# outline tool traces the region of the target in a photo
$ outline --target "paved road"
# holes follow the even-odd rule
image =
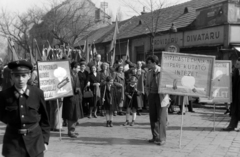
[[[218,109],[216,111],[216,131],[213,131],[213,119],[212,108],[195,108],[196,113],[187,113],[184,117],[184,123],[182,144],[182,148],[179,150],[179,140],[180,132],[181,116],[176,114],[169,115],[169,120],[170,124],[167,133],[167,143],[163,146],[158,146],[153,144],[149,144],[147,141],[151,136],[149,121],[149,116],[146,114],[137,117],[136,125],[132,127],[128,126],[127,127],[121,126],[125,120],[125,116],[120,116],[114,117],[114,128],[109,128],[105,127],[105,118],[101,117],[96,119],[91,119],[85,118],[80,120],[81,125],[77,127],[77,132],[80,134],[78,139],[72,139],[67,136],[67,130],[65,127],[62,136],[63,136],[61,141],[59,141],[59,134],[52,132],[50,142],[49,149],[45,156],[48,157],[226,157],[240,157],[240,133],[234,132],[225,132],[221,131],[222,128],[227,126],[229,120],[229,116],[223,114],[224,110]],[[2,146],[2,136],[4,132],[4,125],[0,124],[0,149]]]

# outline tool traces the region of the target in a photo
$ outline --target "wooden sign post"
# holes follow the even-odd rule
[[[178,53],[166,52],[162,52],[161,72],[161,76],[159,88],[160,93],[167,94],[186,96],[203,97],[208,98],[211,96],[211,92],[214,62],[215,62],[215,56],[209,56],[189,54]],[[183,121],[183,110],[182,112],[181,132],[180,134],[179,147],[181,148],[182,135]]]
[[[74,95],[73,94],[73,89],[72,85],[70,69],[69,65],[69,61],[66,61],[62,60],[60,61],[45,61],[37,62],[37,67],[39,79],[39,88],[44,91],[44,96],[45,100],[51,100],[56,99],[57,101],[58,113],[60,109],[59,104],[59,100],[57,99],[70,96]],[[61,120],[60,114],[59,113],[59,123]],[[60,141],[61,139],[61,127],[60,129]]]

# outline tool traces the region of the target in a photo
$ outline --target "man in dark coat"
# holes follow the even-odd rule
[[[30,79],[30,75],[32,68],[32,64],[24,60],[19,61],[15,61],[8,64],[8,68],[11,70],[12,80],[15,84],[13,86],[5,90],[0,93],[0,120],[7,125],[3,141],[2,154],[7,157],[43,157],[49,141],[50,131],[50,127],[48,115],[46,109],[43,91],[36,87],[27,85],[27,81]]]
[[[82,101],[81,102],[82,95],[80,87],[79,76],[78,78],[78,73],[80,69],[80,65],[78,63],[74,62],[72,63],[71,64],[71,70],[72,68],[71,76],[73,91],[74,95],[73,96],[65,97],[63,100],[63,109],[62,118],[67,120],[68,124],[68,133],[69,137],[73,138],[77,138],[78,133],[75,133],[75,128],[79,118],[80,118],[82,113],[80,111],[80,105],[79,105]]]
[[[231,115],[231,119],[229,124],[228,127],[223,129],[225,131],[232,131],[234,130],[239,131],[239,129],[237,129],[238,123],[240,119],[240,58],[238,58],[237,62],[236,60],[235,68],[233,72],[232,79],[232,101],[233,99],[230,109]]]

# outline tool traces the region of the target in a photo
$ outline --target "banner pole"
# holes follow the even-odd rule
[[[214,102],[213,106],[214,104],[214,132],[215,130],[215,111],[216,105],[215,107],[216,104]]]
[[[57,104],[58,112],[59,124],[61,121],[60,112],[59,101],[57,98]],[[61,128],[60,126],[59,129],[59,139],[61,142]],[[61,126],[61,124],[59,125]]]
[[[181,130],[180,128],[181,132],[180,130],[180,135],[179,148],[181,149],[182,140],[183,128],[183,109],[184,101],[182,102],[182,106],[181,117],[182,115],[181,122]]]

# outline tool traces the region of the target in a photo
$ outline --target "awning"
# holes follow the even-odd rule
[[[234,50],[235,49],[240,52],[240,46],[234,46]]]

